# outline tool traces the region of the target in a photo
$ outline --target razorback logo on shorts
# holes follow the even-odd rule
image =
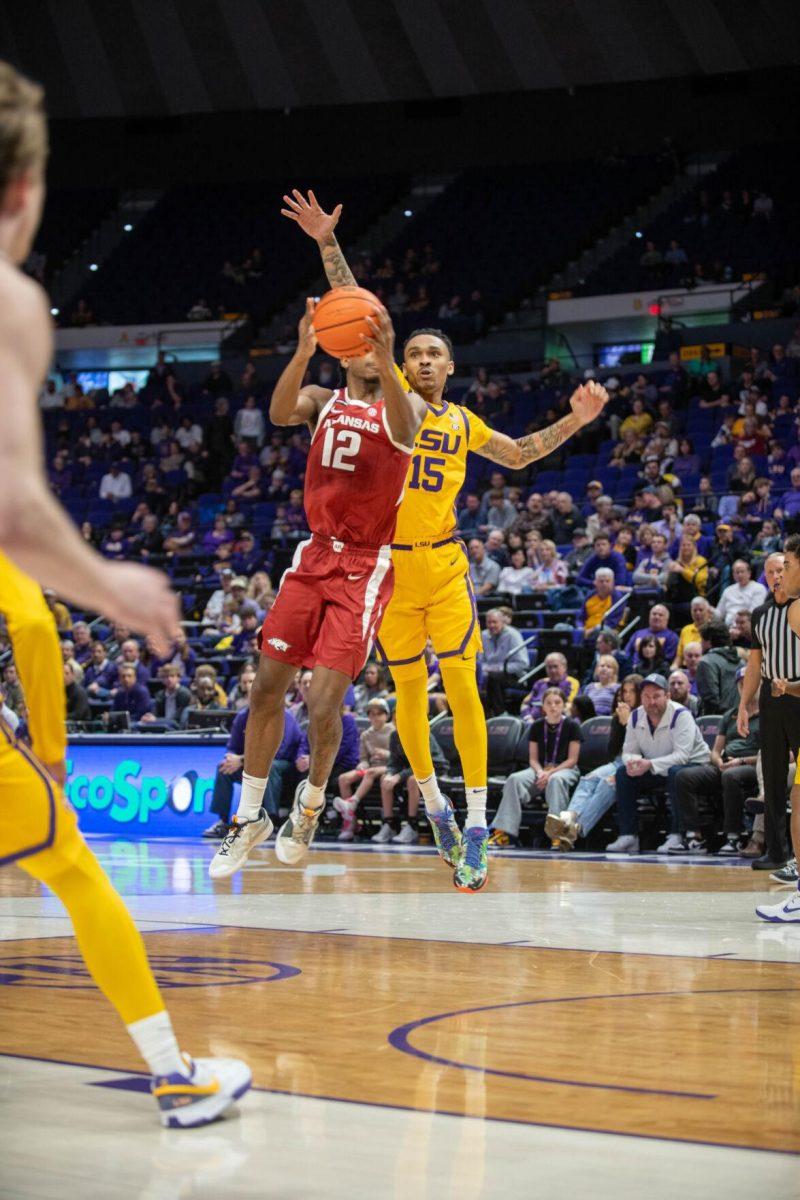
[[[280,652],[286,652],[290,647],[288,643],[281,639],[276,637],[272,637],[268,639],[267,644],[273,647]]]

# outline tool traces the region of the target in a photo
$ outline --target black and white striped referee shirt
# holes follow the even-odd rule
[[[792,600],[779,605],[771,595],[765,603],[754,610],[751,620],[753,647],[760,650],[762,655],[761,678],[768,680],[783,678],[793,681],[800,681],[800,639],[789,627],[788,614]]]

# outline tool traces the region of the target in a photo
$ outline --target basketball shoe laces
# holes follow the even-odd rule
[[[296,819],[292,817],[292,838],[307,843],[313,834],[322,811],[322,806],[315,808],[308,808],[300,805]]]
[[[466,848],[464,861],[466,866],[476,870],[482,866],[481,857],[482,846],[485,838],[485,830],[478,827],[473,827],[465,831],[466,839]]]
[[[228,826],[228,831],[217,852],[220,857],[226,857],[234,847],[236,841],[247,825],[254,822],[248,820],[241,822],[235,820]]]
[[[456,848],[458,843],[457,838],[452,826],[453,816],[453,811],[448,804],[440,813],[432,814],[432,818],[435,823],[439,833],[440,845],[443,852],[448,854]]]

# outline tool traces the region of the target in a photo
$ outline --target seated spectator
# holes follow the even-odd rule
[[[697,798],[702,793],[714,801],[722,800],[724,843],[717,853],[729,857],[739,856],[743,846],[745,800],[759,793],[756,765],[760,742],[758,700],[755,696],[748,705],[749,729],[747,736],[742,737],[737,730],[738,704],[724,714],[711,753],[709,763],[688,768],[679,775],[677,781],[677,796],[682,834],[682,848],[673,852],[694,856],[707,854],[708,848],[703,833]],[[742,666],[737,671],[738,692],[740,697],[746,667]]]
[[[603,655],[598,658],[593,681],[582,689],[583,694],[590,698],[594,705],[596,715],[607,715],[611,713],[615,697],[618,690],[618,663],[612,655]]]
[[[202,622],[203,626],[217,627],[222,619],[224,603],[231,596],[233,579],[235,578],[234,572],[230,566],[225,566],[219,572],[219,587],[213,591],[206,604],[203,614]]]
[[[633,583],[635,587],[653,589],[662,589],[666,583],[667,575],[672,563],[667,547],[667,535],[663,532],[653,532],[650,548],[642,558],[633,573]]]
[[[184,711],[192,704],[192,695],[188,687],[183,685],[181,667],[171,664],[166,664],[159,669],[158,677],[164,684],[163,690],[156,695],[153,702],[153,712],[142,717],[142,722],[146,723],[158,720],[165,722],[172,728],[179,729]]]
[[[750,650],[752,647],[752,625],[751,614],[744,610],[740,610],[736,615],[730,630],[731,634],[731,645],[738,649]]]
[[[105,645],[101,640],[94,640],[91,645],[90,659],[84,673],[84,686],[90,699],[99,700],[106,700],[116,685],[118,677],[117,666],[108,658]]]
[[[237,414],[234,423],[234,433],[237,440],[246,441],[259,448],[264,442],[266,430],[264,415],[258,406],[255,396],[248,395],[243,406]]]
[[[55,591],[50,588],[43,588],[43,596],[48,607],[53,614],[57,629],[61,632],[69,631],[72,627],[72,619],[68,607],[62,602],[58,600]]]
[[[768,592],[762,584],[752,579],[751,567],[747,561],[740,559],[733,562],[732,571],[734,582],[724,589],[717,605],[717,612],[720,619],[726,622],[729,627],[733,625],[737,613],[741,611],[751,612],[765,602]]]
[[[480,597],[492,594],[496,592],[500,576],[500,567],[494,560],[487,555],[484,542],[477,538],[472,538],[469,543],[468,548],[470,563],[470,576],[476,596]]]
[[[567,806],[570,791],[578,781],[580,773],[577,765],[582,737],[579,722],[565,716],[565,704],[563,692],[557,688],[548,688],[542,700],[544,716],[531,724],[529,750],[530,766],[524,770],[510,774],[504,784],[502,800],[492,824],[491,845],[503,847],[518,843],[523,808],[535,795],[544,796],[549,814],[559,815]]]
[[[529,668],[528,656],[523,637],[513,625],[507,623],[499,609],[493,609],[486,613],[486,627],[482,635],[483,646],[484,700],[487,716],[499,715],[507,711],[506,686],[518,680]]]
[[[533,576],[532,591],[538,592],[565,585],[568,577],[568,568],[566,562],[558,557],[556,545],[551,539],[544,539],[539,547],[537,564],[531,567]]]
[[[559,814],[549,813],[545,822],[545,832],[552,839],[553,848],[572,851],[579,836],[585,838],[614,804],[616,796],[616,769],[621,763],[621,755],[627,727],[632,714],[641,704],[640,688],[643,677],[632,673],[624,678],[614,698],[608,745],[608,765],[602,765],[580,779],[567,808]]]
[[[110,466],[109,471],[102,477],[99,488],[99,499],[104,500],[109,500],[113,502],[130,498],[133,493],[132,485],[130,476],[120,468],[119,463],[113,462]]]
[[[800,516],[800,467],[794,467],[790,473],[791,486],[781,494],[779,505],[775,510],[775,517],[779,520],[786,520],[787,528],[794,532],[794,526]]]
[[[783,543],[778,522],[774,519],[765,519],[752,544],[755,561],[763,563],[767,557],[776,552],[780,551]]]
[[[633,655],[635,666],[640,658],[639,646],[643,638],[649,634],[655,637],[661,649],[662,656],[667,663],[671,663],[675,657],[678,645],[678,635],[668,627],[670,616],[669,609],[664,605],[659,603],[652,606],[649,613],[647,628],[634,634],[629,643],[627,648]]]
[[[575,531],[583,526],[583,521],[579,509],[574,505],[572,497],[569,492],[561,492],[557,494],[555,504],[550,515],[552,529],[551,536],[556,545],[564,545],[572,540]]]
[[[667,659],[662,645],[655,634],[646,632],[641,635],[634,654],[634,667],[637,672],[645,674],[666,674],[669,668]]]
[[[230,823],[234,784],[241,783],[244,761],[245,732],[250,710],[246,706],[238,712],[232,724],[224,756],[217,769],[210,811],[217,816],[217,821],[202,833],[204,838],[219,839],[226,837]],[[291,713],[287,710],[284,715],[284,725],[283,736],[270,769],[262,805],[276,823],[279,816],[280,803],[285,782],[294,770],[302,772],[308,768],[300,765],[303,748],[303,737],[300,729]]]
[[[482,528],[486,532],[493,528],[505,531],[511,527],[517,518],[517,512],[515,506],[507,499],[502,491],[491,491],[485,496],[483,505],[484,521]]]
[[[202,679],[210,679],[213,686],[213,692],[216,701],[212,707],[228,708],[228,698],[224,689],[218,680],[216,668],[212,664],[207,663],[201,665],[196,668],[190,688],[194,698],[198,698],[200,685]]]
[[[725,621],[715,618],[705,624],[700,631],[703,654],[697,668],[696,683],[701,715],[721,714],[738,704],[737,673],[742,661],[738,651],[731,645],[730,631]]]
[[[177,517],[175,528],[164,540],[164,549],[167,553],[182,556],[193,552],[197,536],[196,530],[192,527],[192,515],[187,511],[181,511]]]
[[[74,668],[71,662],[65,662],[63,666],[66,698],[66,720],[72,722],[89,722],[92,718],[92,713],[87,693],[81,684],[76,681]]]
[[[237,681],[228,695],[228,708],[239,711],[249,705],[251,691],[256,675],[256,667],[251,661],[240,666],[237,676]]]
[[[367,708],[372,701],[378,699],[387,699],[388,693],[386,673],[383,667],[374,662],[368,662],[362,673],[360,682],[355,685],[354,704],[356,713],[367,716]]]
[[[672,472],[682,481],[686,476],[699,475],[702,468],[702,462],[700,456],[695,452],[694,445],[691,439],[684,437],[679,442],[677,455],[672,460]]]
[[[641,705],[631,716],[626,731],[621,764],[616,771],[616,802],[619,832],[618,838],[606,848],[607,853],[637,854],[639,850],[639,798],[653,794],[665,781],[670,818],[670,831],[664,843],[658,847],[657,853],[680,853],[683,844],[679,829],[680,813],[677,797],[677,777],[683,768],[709,762],[709,749],[691,713],[668,698],[666,681],[662,675],[652,674],[644,678],[641,687]]]
[[[116,521],[111,527],[108,535],[102,542],[100,548],[104,556],[113,559],[126,559],[129,555],[129,543],[124,532],[124,526]]]
[[[688,676],[684,670],[675,668],[668,676],[668,691],[670,700],[688,709],[695,718],[698,714],[699,706],[697,698],[691,691],[691,684]]]
[[[91,658],[92,646],[92,639],[89,625],[84,621],[75,621],[72,631],[73,651],[73,658],[83,667],[87,666]]]
[[[580,693],[578,693],[573,699],[567,710],[567,715],[573,718],[581,725],[597,715],[594,704],[590,697]]]
[[[339,776],[338,781],[340,795],[334,802],[334,807],[342,817],[342,828],[338,836],[338,841],[352,841],[355,833],[356,815],[358,805],[376,783],[386,774],[390,751],[390,742],[394,727],[390,721],[390,712],[387,700],[383,698],[374,698],[367,702],[365,711],[370,723],[368,728],[362,731],[360,737],[360,761],[354,769]],[[409,843],[418,840],[418,834],[407,821],[399,836],[391,840]]]
[[[217,690],[217,686],[214,675],[208,674],[201,674],[202,667],[197,673],[192,691],[191,703],[183,708],[180,720],[180,728],[184,729],[188,728],[189,715],[194,712],[219,709],[227,706],[227,697],[225,697],[225,703],[221,705]]]
[[[545,508],[542,495],[536,491],[529,495],[522,513],[517,514],[510,527],[510,531],[524,536],[532,529],[536,529],[545,539],[552,535],[552,523],[549,515]]]
[[[480,499],[476,493],[468,493],[465,498],[464,505],[458,513],[458,529],[466,537],[479,533],[483,522],[480,510]]]
[[[498,592],[514,596],[533,591],[536,581],[535,571],[527,565],[525,550],[520,548],[511,552],[510,559],[510,565],[502,568],[497,585]]]
[[[572,540],[572,547],[566,554],[564,561],[567,567],[569,581],[576,581],[586,563],[593,552],[593,548],[590,543],[585,528],[579,527],[573,531]]]
[[[119,660],[117,665],[131,666],[136,674],[137,682],[145,687],[151,677],[150,671],[142,661],[139,643],[135,639],[128,637],[119,645]]]
[[[665,587],[665,595],[677,618],[685,619],[690,613],[692,599],[697,595],[704,596],[708,586],[708,564],[706,559],[698,553],[696,542],[690,534],[681,538],[679,551],[676,559],[670,565],[667,571]]]
[[[123,662],[119,667],[118,674],[118,686],[114,692],[111,709],[114,712],[128,712],[131,723],[141,721],[146,715],[151,713],[153,706],[149,691],[143,683],[137,681],[136,667],[132,664]]]
[[[223,543],[233,542],[234,538],[233,532],[227,528],[224,515],[222,514],[217,514],[214,519],[212,529],[206,532],[203,537],[201,545],[203,550],[210,555]]]
[[[689,680],[691,695],[698,696],[696,679],[697,671],[702,655],[702,646],[698,636],[698,642],[687,642],[678,657],[677,667],[683,670]]]
[[[613,606],[617,606],[610,621],[618,628],[624,624],[627,610],[622,603],[628,592],[615,587],[614,572],[609,568],[598,568],[594,575],[594,590],[584,601],[578,617],[578,624],[583,627],[585,635],[606,623],[607,615]]]
[[[568,663],[566,658],[561,652],[552,652],[544,659],[545,677],[536,681],[531,690],[522,702],[520,715],[526,723],[531,723],[543,716],[542,703],[545,693],[553,688],[558,689],[564,697],[566,707],[571,703],[579,689],[579,681],[568,674]]]
[[[211,365],[210,372],[203,382],[202,386],[204,391],[215,397],[220,396],[229,396],[233,390],[232,380],[226,371],[224,371],[219,361],[214,361]]]
[[[576,581],[579,586],[592,586],[597,570],[601,568],[608,568],[612,570],[617,585],[625,585],[628,580],[628,571],[623,556],[612,549],[610,537],[605,533],[600,533],[595,537],[593,545],[593,553],[585,563]]]
[[[250,467],[245,481],[234,487],[230,494],[234,499],[255,502],[261,501],[264,497],[261,467],[255,465]]]
[[[148,513],[142,517],[140,532],[128,541],[129,551],[133,551],[145,560],[154,555],[159,555],[163,549],[163,537],[159,528],[159,517],[154,513]]]
[[[284,508],[284,524],[289,540],[299,540],[308,534],[308,526],[303,501],[302,489],[297,488],[290,490],[289,503]]]
[[[403,845],[418,841],[417,820],[420,798],[420,790],[396,730],[390,736],[388,763],[381,779],[382,826],[371,838],[372,843],[383,844],[402,840]],[[402,786],[406,786],[407,798],[406,816],[401,822],[399,832],[393,824],[393,814],[396,794]],[[429,737],[431,754],[436,772],[440,773],[447,770],[448,764],[432,732]]]
[[[626,431],[630,430],[638,436],[647,434],[653,424],[653,417],[647,410],[644,399],[637,397],[632,400],[630,414],[624,418],[620,425],[619,430],[620,435],[624,436]]]

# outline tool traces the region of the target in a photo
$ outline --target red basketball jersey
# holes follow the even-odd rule
[[[305,508],[311,531],[350,544],[377,547],[391,543],[395,530],[398,510],[413,448],[405,448],[391,437],[383,399],[370,403],[350,398],[344,388],[336,391],[320,413],[309,454],[305,478]]]

